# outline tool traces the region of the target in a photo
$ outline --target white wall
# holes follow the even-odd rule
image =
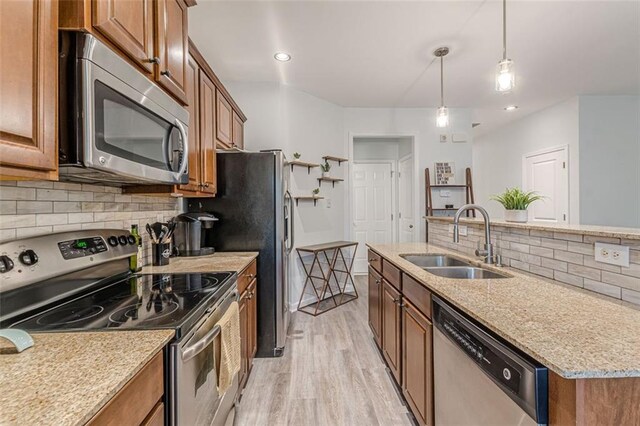
[[[523,118],[493,132],[474,139],[473,144],[473,165],[472,170],[475,201],[485,207],[493,218],[504,218],[504,210],[500,204],[490,200],[491,196],[503,191],[507,187],[522,186],[522,157],[526,154],[547,148],[569,145],[569,190],[570,194],[569,219],[571,223],[579,223],[580,218],[579,199],[579,169],[578,97],[566,101]]]
[[[472,159],[471,148],[471,111],[467,109],[450,109],[450,127],[445,130],[435,127],[436,108],[404,108],[400,109],[384,108],[344,108],[344,128],[348,145],[353,137],[378,136],[415,136],[416,178],[418,183],[416,191],[419,218],[425,214],[424,169],[428,166],[433,174],[434,163],[440,161],[454,161],[456,168],[456,180],[463,184],[465,168],[471,166]],[[441,198],[439,193],[434,193],[434,206],[442,206],[446,203],[452,203],[457,206],[463,204],[463,192],[453,193],[451,198]],[[464,133],[468,135],[468,143],[439,143],[439,137],[442,131],[449,136],[453,133]],[[421,219],[418,235],[420,242],[425,240],[426,222]],[[346,217],[351,217],[349,212]]]
[[[640,227],[640,96],[581,96],[579,106],[580,164],[580,200],[581,222],[585,224],[631,227]]]

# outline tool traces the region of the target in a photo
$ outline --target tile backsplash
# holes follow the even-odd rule
[[[133,223],[141,227],[145,249],[149,247],[149,238],[145,238],[144,224],[159,221],[165,221],[179,213],[179,204],[176,198],[123,194],[120,188],[107,186],[62,182],[32,181],[0,181],[0,242],[20,238],[50,233],[86,229],[106,228],[129,229]],[[145,251],[146,258],[150,250]]]
[[[598,237],[573,233],[555,232],[543,230],[513,228],[491,225],[492,241],[496,246],[504,265],[619,299],[640,305],[640,240],[629,240],[617,238]],[[484,228],[476,225],[467,225],[468,236],[460,235],[460,242],[456,244],[452,240],[451,223],[429,221],[429,243],[474,256],[479,243],[484,241]],[[602,263],[595,261],[594,242],[603,242],[630,246],[630,264],[629,268]]]

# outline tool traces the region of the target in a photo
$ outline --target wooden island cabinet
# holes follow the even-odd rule
[[[255,260],[238,274],[238,282],[240,321],[241,347],[242,362],[239,377],[239,391],[240,393],[246,384],[257,350],[257,260]]]

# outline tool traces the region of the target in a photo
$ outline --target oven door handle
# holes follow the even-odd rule
[[[204,337],[181,351],[181,357],[183,362],[188,361],[204,350],[209,344],[211,344],[220,333],[222,328],[217,324],[212,330],[207,333]]]
[[[183,142],[183,160],[179,170],[178,171],[178,177],[184,174],[186,170],[188,165],[189,145],[187,138],[187,134],[182,124],[179,119],[175,119],[175,124],[179,131],[181,135]]]

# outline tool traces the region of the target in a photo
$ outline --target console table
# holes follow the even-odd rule
[[[326,312],[350,301],[357,299],[358,295],[351,272],[354,261],[358,243],[349,241],[337,241],[326,243],[306,246],[297,248],[297,253],[305,271],[306,277],[303,289],[298,304],[298,310],[314,316]],[[312,261],[309,265],[304,261],[303,254],[313,254]],[[310,302],[303,300],[308,293],[314,299]],[[353,247],[353,254],[349,260],[348,252]],[[352,290],[347,288],[350,282]],[[309,288],[313,292],[307,293]]]

